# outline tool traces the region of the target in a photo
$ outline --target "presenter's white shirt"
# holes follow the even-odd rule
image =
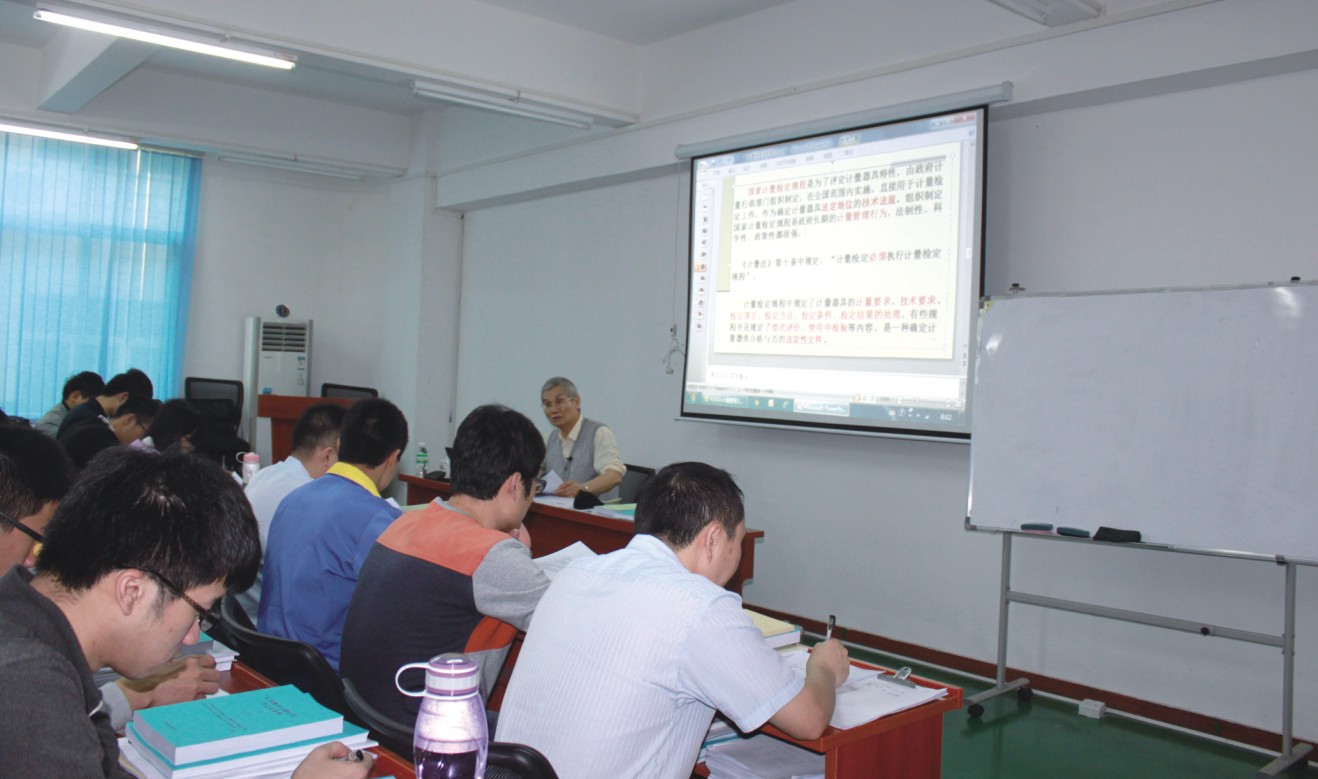
[[[797,695],[804,683],[768,645],[742,608],[740,597],[687,570],[668,546],[654,536],[636,535],[627,548],[607,555],[575,560],[557,575],[536,608],[500,712],[497,740],[528,744],[544,753],[560,776],[576,779],[618,779],[622,777],[688,779],[716,709],[746,731],[754,731]]]
[[[310,482],[312,478],[302,462],[291,456],[282,461],[260,470],[244,489],[258,522],[261,546],[264,553],[267,543],[270,526],[277,508],[284,498],[296,488]],[[262,580],[259,568],[256,581],[249,590],[238,595],[238,599],[254,622],[258,612]]]

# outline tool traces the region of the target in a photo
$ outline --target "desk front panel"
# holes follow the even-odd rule
[[[962,708],[963,689],[912,676],[916,683],[926,687],[947,688],[947,695],[943,698],[848,729],[838,729],[830,726],[820,738],[809,741],[796,740],[771,725],[765,725],[760,731],[825,756],[825,779],[940,779],[941,773],[943,714]],[[708,776],[707,768],[702,764],[697,767],[697,776]],[[853,665],[872,668],[876,666],[854,660]]]

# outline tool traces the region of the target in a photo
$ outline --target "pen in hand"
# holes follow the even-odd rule
[[[831,639],[832,633],[835,626],[836,619],[835,615],[830,614],[828,618],[824,639],[827,640]]]

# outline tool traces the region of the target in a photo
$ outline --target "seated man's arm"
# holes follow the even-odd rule
[[[89,718],[76,669],[66,660],[55,655],[49,647],[33,644],[21,645],[5,647],[7,656],[0,665],[0,749],[0,772],[7,776],[106,777],[105,753],[111,733],[104,734],[105,742]],[[125,776],[115,771],[114,777]]]
[[[528,549],[514,539],[494,545],[472,575],[473,593],[476,608],[482,614],[506,622],[521,630],[525,630],[540,599],[549,585],[549,579],[531,558]]]
[[[614,434],[608,426],[602,426],[597,429],[595,436],[595,457],[593,466],[598,475],[588,481],[590,491],[598,495],[608,491],[620,483],[626,471],[625,465],[621,457]]]
[[[807,672],[804,687],[797,695],[769,719],[771,723],[792,737],[804,740],[812,740],[821,736],[833,714],[836,696],[836,687],[845,681],[849,672],[848,652],[838,640],[828,640],[815,646],[807,663]]]
[[[156,668],[140,679],[121,678],[100,688],[110,713],[112,727],[120,732],[137,709],[195,700],[214,693],[218,690],[219,672],[215,670],[215,659],[206,653],[178,658]]]

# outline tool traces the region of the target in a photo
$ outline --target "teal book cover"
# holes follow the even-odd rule
[[[309,695],[290,685],[277,687],[140,710],[134,713],[133,725],[141,740],[174,764],[188,763],[325,736],[331,736],[342,732],[342,716],[320,705]]]
[[[193,779],[197,777],[215,777],[282,763],[289,760],[300,760],[317,746],[335,741],[342,742],[351,749],[366,749],[377,745],[366,730],[348,722],[344,722],[341,731],[331,736],[324,736],[287,744],[282,744],[188,763],[174,764],[144,741],[131,722],[126,727],[125,733],[127,740],[137,749],[136,756],[147,762],[161,774],[172,779]]]

